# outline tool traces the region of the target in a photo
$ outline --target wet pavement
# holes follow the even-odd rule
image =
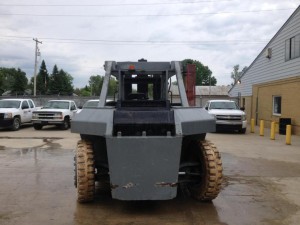
[[[275,141],[269,140],[268,136],[260,137],[256,134],[236,134],[220,133],[208,134],[207,138],[216,144],[222,155],[224,174],[223,190],[217,198],[211,203],[206,203],[195,201],[188,196],[187,192],[180,190],[176,199],[165,201],[143,201],[131,202],[112,200],[106,190],[97,190],[96,202],[89,204],[77,204],[76,199],[76,191],[73,184],[73,159],[75,146],[79,136],[68,131],[62,131],[51,128],[36,131],[31,127],[26,127],[16,132],[0,131],[0,225],[25,224],[31,225],[66,224],[84,225],[89,224],[117,224],[121,225],[154,224],[224,224],[236,225],[251,224],[299,224],[300,218],[300,137],[293,137],[291,147],[284,144],[284,136],[277,135]]]

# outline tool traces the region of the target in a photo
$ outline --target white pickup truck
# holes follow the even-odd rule
[[[216,129],[217,131],[222,129],[225,130],[232,130],[232,131],[236,130],[240,132],[241,133],[246,133],[247,124],[246,115],[244,111],[240,110],[240,109],[235,102],[236,101],[226,100],[211,100],[206,103],[205,108],[208,112],[210,114],[214,115],[216,119]]]
[[[68,129],[70,126],[70,122],[76,113],[78,109],[74,101],[70,100],[49,100],[46,105],[39,110],[34,111],[32,115],[32,120],[34,128],[34,129],[39,130],[43,128],[43,126],[48,125],[55,125],[61,129],[64,130]]]
[[[0,127],[3,128],[9,128],[14,131],[19,129],[23,124],[30,123],[32,122],[32,112],[36,110],[36,107],[34,103],[31,99],[1,99],[0,102]]]

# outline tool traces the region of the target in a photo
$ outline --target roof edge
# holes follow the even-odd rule
[[[287,20],[275,34],[266,45],[253,61],[250,65],[242,75],[239,79],[241,79],[253,65],[257,60],[265,51],[267,48],[271,43],[279,34],[286,26],[296,14],[300,9],[300,5],[299,5]],[[231,90],[238,84],[234,84],[228,92],[230,95]]]

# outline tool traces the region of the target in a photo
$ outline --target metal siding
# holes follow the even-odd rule
[[[234,86],[230,92],[230,96],[237,96],[240,91],[242,96],[252,96],[252,87],[253,85],[287,78],[296,76],[300,74],[300,58],[296,58],[291,60],[285,61],[285,42],[287,39],[300,34],[300,11],[298,7],[296,14],[291,19],[283,28],[277,35],[273,41],[267,45],[244,75],[241,80],[241,84]],[[272,55],[271,59],[265,58],[265,49],[272,48]]]

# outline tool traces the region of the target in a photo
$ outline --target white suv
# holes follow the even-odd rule
[[[205,108],[208,112],[210,114],[214,115],[216,119],[216,129],[217,131],[222,129],[231,130],[237,130],[241,133],[246,133],[247,122],[246,117],[246,113],[241,110],[240,110],[235,101],[227,100],[211,100],[206,103]]]

